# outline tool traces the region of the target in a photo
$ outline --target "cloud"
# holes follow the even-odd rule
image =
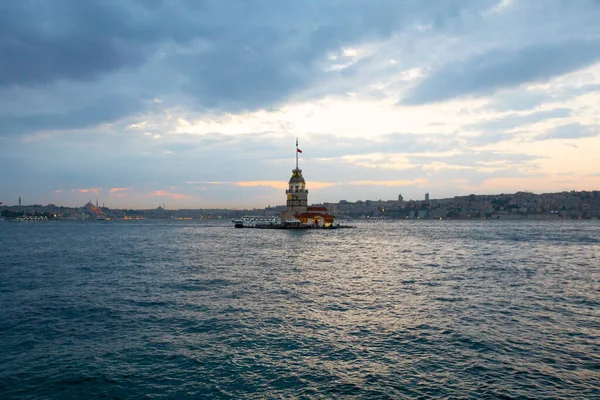
[[[156,51],[156,43],[166,39],[184,43],[196,36],[201,29],[199,24],[179,13],[183,10],[179,7],[169,7],[158,2],[139,2],[127,3],[111,0],[100,2],[74,2],[66,0],[59,0],[43,4],[28,0],[3,5],[0,14],[0,52],[4,64],[0,71],[0,85],[44,85],[61,79],[78,80],[90,80],[125,67],[138,66]]]
[[[551,119],[560,118],[565,118],[571,116],[571,109],[562,107],[549,110],[538,111],[526,114],[517,114],[515,113],[470,125],[469,128],[475,130],[484,130],[488,131],[501,130],[508,130],[532,124]]]
[[[581,176],[595,171],[593,148],[600,138],[591,136],[575,150],[556,140],[533,141],[534,135],[560,137],[591,134],[588,130],[552,131],[558,125],[578,123],[585,128],[597,123],[596,107],[600,82],[598,6],[595,2],[545,1],[543,5],[522,1],[478,0],[421,2],[388,0],[341,2],[334,0],[286,2],[269,0],[260,3],[200,1],[120,1],[84,2],[56,0],[49,4],[25,0],[0,3],[0,179],[7,197],[23,196],[30,201],[78,205],[95,192],[54,192],[55,188],[105,188],[95,196],[112,205],[153,206],[159,197],[190,196],[173,202],[181,206],[238,206],[285,203],[283,192],[294,164],[295,137],[300,136],[301,163],[313,201],[332,201],[340,198],[397,197],[397,183],[418,182],[401,188],[404,194],[445,193],[450,196],[464,190],[453,181],[476,185],[489,178],[506,179],[574,167]],[[397,106],[402,97],[422,107]]]
[[[493,97],[487,107],[489,110],[502,112],[511,111],[525,111],[530,110],[539,106],[545,102],[552,100],[552,98],[548,91],[539,90],[535,91],[525,91],[521,89],[516,89],[504,93],[500,93]]]
[[[233,182],[233,184],[242,187],[251,187],[266,186],[278,189],[284,189],[288,188],[289,184],[285,181],[281,180],[283,181],[259,181],[237,182]]]
[[[39,4],[32,0],[3,3],[0,10],[0,98],[13,99],[12,112],[0,113],[1,132],[20,133],[41,130],[71,129],[113,122],[121,118],[153,109],[166,109],[182,107],[204,113],[208,110],[231,112],[277,108],[291,98],[327,81],[351,79],[353,75],[342,71],[328,72],[330,54],[346,54],[344,58],[350,60],[360,58],[361,45],[388,39],[415,19],[434,20],[438,29],[447,29],[447,23],[487,8],[495,2],[468,0],[456,5],[437,0],[424,5],[378,0],[376,8],[367,0],[344,4],[328,0],[317,2],[283,2],[269,1],[261,5],[252,5],[241,2],[202,2],[176,1],[126,2],[110,0],[97,3],[57,0],[47,4]],[[14,91],[27,92],[16,97]]]
[[[425,179],[415,179],[413,180],[394,180],[380,181],[376,180],[354,181],[350,181],[349,184],[352,185],[357,185],[364,186],[362,185],[372,186],[370,185],[379,186],[387,186],[391,187],[404,186],[411,186],[416,185],[421,186],[426,185],[430,182]]]
[[[289,184],[286,180],[282,180],[278,181],[248,181],[226,182],[187,182],[185,183],[190,184],[197,185],[195,184],[208,185],[232,185],[242,187],[269,187],[284,190],[288,188]],[[336,185],[339,183],[331,182],[324,182],[314,181],[310,180],[310,189],[320,189]],[[206,190],[206,188],[201,188],[201,190]]]
[[[426,4],[380,0],[375,7],[367,0],[344,4],[327,0],[319,2],[268,2],[262,6],[233,2],[122,2],[115,0],[93,3],[59,0],[43,5],[25,0],[3,4],[0,14],[0,111],[0,134],[20,134],[37,131],[85,128],[149,112],[168,113],[175,109],[197,112],[202,117],[209,113],[242,113],[249,110],[276,109],[291,100],[346,94],[350,91],[376,92],[386,97],[399,81],[413,82],[403,75],[417,78],[432,67],[435,72],[412,89],[422,92],[432,79],[436,94],[444,93],[445,85],[480,85],[509,80],[511,74],[544,76],[558,69],[566,71],[593,56],[596,43],[581,38],[593,38],[591,27],[550,45],[541,43],[537,34],[521,34],[531,43],[521,48],[507,36],[505,49],[479,44],[489,38],[493,24],[510,25],[513,31],[532,31],[531,24],[541,14],[551,21],[560,15],[559,23],[580,22],[587,9],[548,5],[543,11],[516,2],[504,7],[498,0],[449,2],[431,1]],[[332,62],[343,58],[354,65],[342,71],[328,72]],[[152,131],[154,137],[164,137],[164,131]],[[453,54],[465,58],[461,61],[453,60]],[[505,12],[521,14],[520,20]]]
[[[600,92],[600,84],[586,84],[584,85],[578,86],[570,88],[566,88],[564,91],[564,97],[570,97],[575,96],[586,95],[592,93],[596,93]]]
[[[109,189],[109,193],[116,193],[130,190],[132,188],[122,188],[114,187],[116,188],[111,188]]]
[[[577,97],[600,92],[600,84],[591,83],[587,84],[581,84],[578,82],[574,85],[566,85],[560,82],[551,82],[543,87],[538,87],[527,90],[520,88],[504,91],[493,96],[485,109],[499,112],[514,111],[525,111],[534,109],[546,103],[558,103],[572,100]]]
[[[201,182],[187,181],[186,184],[195,185],[199,185],[197,184],[204,185],[216,185],[227,184],[231,182],[220,182],[216,181],[210,182]]]
[[[460,147],[461,143],[454,135],[431,133],[418,134],[405,132],[378,135],[372,138],[366,137],[350,138],[339,135],[329,134],[311,135],[310,141],[313,148],[305,155],[309,157],[324,158],[344,157],[349,161],[356,159],[355,155],[370,158],[372,154],[379,154],[378,158],[383,158],[382,154],[405,154],[429,152],[444,152]],[[281,150],[286,151],[283,145]]]
[[[81,193],[93,193],[97,194],[101,192],[102,192],[103,189],[101,188],[88,188],[86,189],[74,189],[71,191],[75,191]]]
[[[286,181],[249,181],[245,182],[234,182],[235,185],[242,187],[246,187],[267,186],[278,189],[287,189],[290,184]],[[328,182],[310,181],[309,189],[320,189],[336,185],[339,183],[332,182]]]
[[[7,135],[15,135],[33,131],[54,130],[66,130],[70,129],[92,127],[108,121],[112,121],[142,110],[143,108],[143,102],[138,99],[131,98],[124,96],[109,95],[109,96],[96,99],[81,106],[77,106],[71,109],[59,112],[31,112],[20,115],[16,114],[6,115],[0,115],[0,136]]]
[[[540,135],[535,136],[532,140],[537,141],[559,139],[577,139],[598,136],[600,133],[600,128],[597,126],[585,126],[578,123],[571,123],[563,125],[557,126]]]
[[[551,176],[547,175],[514,177],[503,177],[486,179],[479,184],[470,185],[464,189],[478,193],[504,193],[520,191],[531,191],[539,193],[543,193],[576,190],[596,190],[600,184],[600,178],[596,177],[584,177],[571,174],[563,176]]]
[[[194,196],[184,194],[180,193],[171,192],[163,190],[157,190],[147,194],[148,197],[169,197],[175,200],[187,200],[194,199]]]
[[[481,152],[470,151],[462,153],[446,156],[408,156],[411,163],[423,165],[428,165],[434,162],[442,162],[448,165],[477,168],[492,163],[496,165],[502,165],[502,164],[515,166],[521,163],[535,160],[541,157],[526,154],[510,153],[503,153],[491,151],[483,151]]]
[[[561,75],[594,63],[600,59],[600,41],[588,40],[590,41],[572,41],[534,44],[523,48],[499,48],[490,50],[480,54],[473,55],[462,60],[452,62],[440,68],[423,80],[408,92],[400,102],[404,105],[420,105],[469,96],[478,96],[490,94],[502,88],[512,87],[529,82],[544,82],[555,76]]]

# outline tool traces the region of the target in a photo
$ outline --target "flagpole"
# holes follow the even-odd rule
[[[298,138],[296,138],[296,169],[298,169]]]

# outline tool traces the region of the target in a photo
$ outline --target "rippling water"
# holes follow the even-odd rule
[[[0,398],[314,398],[600,398],[600,223],[596,221],[550,222],[493,222],[425,221],[359,224],[358,229],[329,231],[277,231],[234,229],[228,225],[166,222],[52,222],[44,224],[11,224],[0,220]]]

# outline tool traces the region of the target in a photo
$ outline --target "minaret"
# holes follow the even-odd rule
[[[21,199],[20,195],[18,200],[19,208],[21,205]]]
[[[306,188],[305,180],[302,175],[302,171],[298,166],[298,154],[303,152],[298,147],[298,141],[296,138],[296,168],[292,170],[292,175],[289,181],[289,187],[286,191],[287,199],[287,209],[284,213],[282,220],[294,218],[294,215],[301,213],[305,213],[307,210],[307,199],[308,191]]]

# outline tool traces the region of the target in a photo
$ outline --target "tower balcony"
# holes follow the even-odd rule
[[[304,193],[308,194],[310,192],[307,190],[306,189],[302,190],[298,189],[300,190],[286,190],[285,193],[288,194],[300,193]]]

